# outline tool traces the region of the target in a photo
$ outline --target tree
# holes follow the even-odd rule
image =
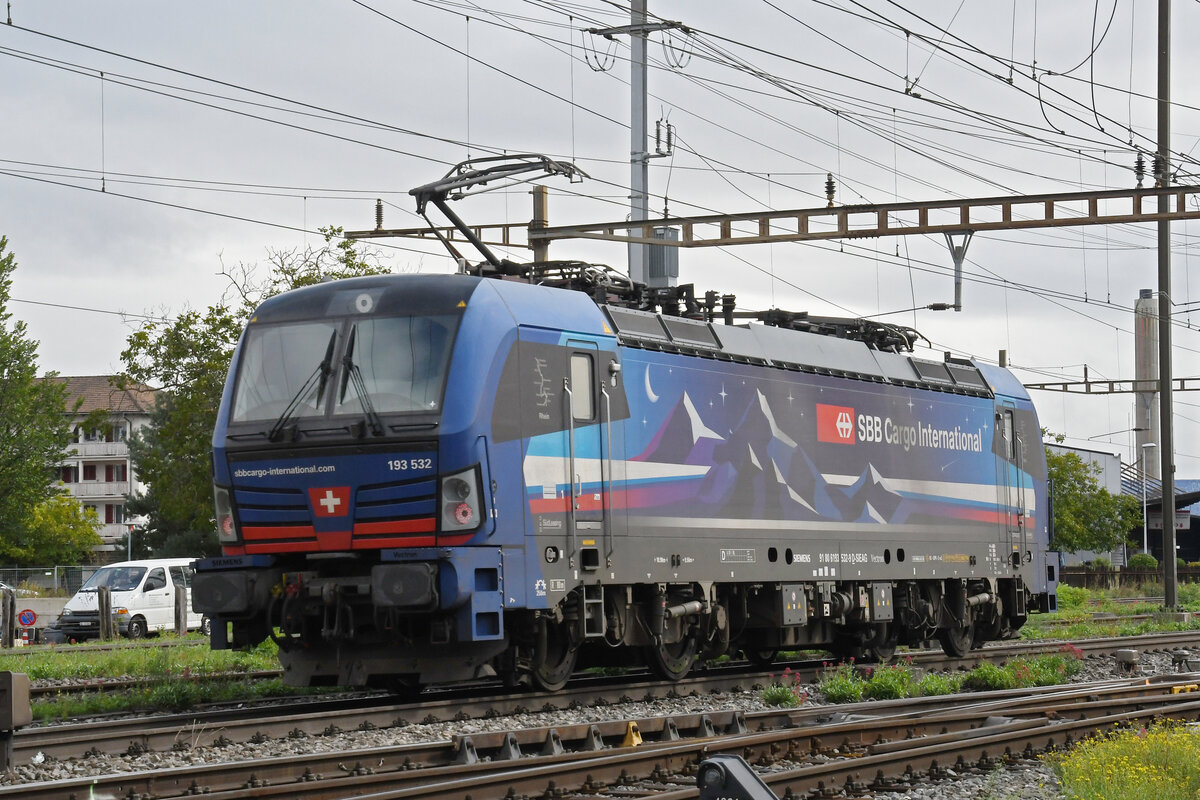
[[[85,563],[91,559],[94,549],[104,543],[96,531],[99,521],[96,511],[91,508],[86,508],[73,498],[65,494],[55,494],[34,508],[27,536],[21,543],[20,562],[47,565]]]
[[[16,268],[15,255],[6,252],[7,239],[0,236],[0,561],[28,565],[43,560],[44,556],[29,545],[39,539],[35,510],[59,492],[55,485],[58,467],[67,454],[68,428],[65,386],[57,381],[37,379],[37,341],[29,339],[25,323],[14,320],[8,308],[13,274]]]
[[[1113,550],[1127,540],[1130,531],[1137,527],[1141,520],[1141,509],[1136,498],[1119,494],[1115,495],[1099,485],[1097,478],[1101,468],[1085,461],[1077,453],[1052,451],[1047,447],[1046,452],[1048,475],[1053,487],[1053,533],[1051,548],[1066,552],[1076,552],[1084,550],[1103,552]],[[1061,443],[1065,437],[1053,434],[1054,439]]]
[[[274,294],[327,279],[386,273],[372,253],[360,254],[350,240],[333,241],[341,232],[338,228],[324,229],[326,239],[323,247],[269,253],[270,274],[259,281],[256,266],[243,264],[222,271],[231,286],[222,301],[202,311],[188,310],[169,321],[149,320],[130,336],[121,357],[126,369],[120,380],[160,386],[149,426],[130,440],[130,450],[140,478],[148,487],[144,494],[128,498],[127,512],[147,517],[147,522],[134,538],[135,547],[146,547],[157,556],[200,556],[220,553],[215,528],[210,462],[211,440],[231,356],[244,325],[257,305]]]

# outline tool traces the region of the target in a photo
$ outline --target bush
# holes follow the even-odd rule
[[[910,696],[914,681],[914,677],[911,667],[906,664],[897,664],[889,666],[878,668],[870,675],[863,689],[863,695],[869,699],[882,700],[901,699]]]
[[[1069,750],[1057,751],[1046,757],[1059,775],[1065,796],[1072,798],[1106,798],[1110,800],[1140,800],[1151,797],[1160,800],[1191,800],[1200,795],[1200,760],[1196,759],[1195,734],[1177,725],[1156,723],[1147,728],[1124,730],[1088,739]]]
[[[1129,557],[1128,562],[1129,569],[1134,570],[1156,570],[1158,567],[1158,561],[1155,557],[1148,553],[1139,553]]]
[[[966,676],[962,674],[936,673],[928,673],[917,682],[915,694],[921,696],[939,696],[957,693],[961,688]]]
[[[1110,571],[1113,567],[1112,563],[1107,557],[1097,557],[1085,565],[1088,570],[1095,571]]]
[[[1181,607],[1187,610],[1200,611],[1200,583],[1189,583],[1180,583],[1177,588],[1178,601]]]
[[[818,687],[825,697],[827,701],[832,703],[857,702],[862,700],[865,683],[851,665],[841,664],[832,671],[825,672],[818,680]]]
[[[1066,584],[1059,584],[1056,591],[1059,610],[1063,610],[1081,608],[1088,604],[1091,594],[1089,590],[1084,588],[1071,586]]]
[[[807,698],[807,693],[801,688],[798,676],[787,668],[779,681],[773,683],[762,691],[762,701],[768,705],[791,708],[803,704]]]
[[[1186,565],[1185,561],[1182,557],[1178,557],[1176,561],[1177,569],[1183,569]]]
[[[1014,688],[1015,681],[1011,670],[989,662],[985,662],[975,667],[965,678],[962,685],[964,689],[978,691],[1002,690]]]

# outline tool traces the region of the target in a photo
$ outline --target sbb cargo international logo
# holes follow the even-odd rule
[[[854,441],[854,425],[855,413],[854,408],[820,404],[816,404],[817,420],[817,433],[819,441],[826,442],[852,445]]]

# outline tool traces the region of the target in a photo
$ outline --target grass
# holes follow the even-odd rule
[[[1200,735],[1193,729],[1170,723],[1157,723],[1148,728],[1123,730],[1085,740],[1069,750],[1052,753],[1046,758],[1059,776],[1063,793],[1068,800],[1194,800],[1200,796]]]
[[[1066,645],[1062,653],[1015,659],[1003,667],[986,661],[965,674],[930,673],[918,678],[910,663],[901,663],[884,667],[859,670],[848,664],[841,664],[824,672],[816,685],[829,703],[855,702],[865,699],[900,699],[911,697],[944,695],[966,690],[993,690],[1055,685],[1064,682],[1082,669],[1079,650]]]
[[[268,641],[247,652],[209,650],[206,640],[195,636],[195,643],[171,647],[162,647],[131,644],[113,649],[101,649],[84,645],[51,646],[45,650],[0,654],[0,671],[8,670],[25,673],[33,680],[76,680],[94,678],[163,678],[203,676],[235,672],[248,672],[279,669],[276,646]]]
[[[1058,586],[1058,613],[1033,615],[1021,630],[1021,638],[1027,640],[1092,638],[1136,635],[1154,632],[1200,630],[1200,619],[1185,624],[1167,618],[1161,606],[1151,603],[1118,603],[1121,598],[1162,595],[1162,586],[1157,584],[1146,584],[1140,587],[1127,587],[1111,590],[1091,590],[1065,585]],[[1182,609],[1200,613],[1200,584],[1186,583],[1178,585],[1178,601]],[[1092,616],[1096,613],[1111,614],[1114,618],[1097,620]],[[1146,619],[1131,619],[1131,617],[1153,615]]]
[[[196,636],[195,642],[173,647],[131,645],[108,650],[80,645],[54,647],[39,651],[0,655],[0,670],[24,672],[33,680],[77,680],[93,678],[130,678],[147,680],[144,685],[131,689],[83,693],[64,693],[35,699],[32,705],[34,718],[43,721],[63,720],[81,716],[139,711],[182,711],[201,704],[315,693],[313,689],[285,687],[279,679],[253,680],[230,680],[228,676],[267,670],[278,670],[277,647],[268,641],[247,652],[209,650],[206,639]]]
[[[149,711],[181,712],[208,703],[247,701],[288,696],[321,694],[338,691],[330,688],[287,687],[278,679],[234,682],[203,678],[188,680],[174,679],[155,682],[135,689],[83,694],[65,694],[37,700],[33,704],[34,720],[46,722],[70,720],[82,716]]]

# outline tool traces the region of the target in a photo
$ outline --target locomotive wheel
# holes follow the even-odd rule
[[[894,645],[877,645],[867,648],[864,653],[864,658],[874,663],[885,664],[889,663],[893,658],[895,654],[896,646]]]
[[[759,667],[766,667],[772,664],[778,655],[778,648],[756,648],[744,649],[743,653],[748,661]]]
[[[895,655],[896,643],[896,638],[892,630],[892,626],[887,623],[877,623],[873,629],[873,637],[869,639],[864,648],[863,655],[864,659],[870,662],[885,664],[891,661]]]
[[[552,692],[561,690],[566,684],[573,673],[578,655],[578,645],[572,642],[565,627],[547,623],[543,648],[543,652],[539,653],[531,675],[535,687]]]
[[[694,636],[688,636],[681,641],[674,643],[661,643],[656,646],[648,646],[644,648],[645,659],[651,670],[664,679],[672,681],[677,681],[683,678],[691,669],[697,659],[697,643]]]
[[[960,628],[944,629],[938,631],[938,638],[945,654],[952,657],[963,657],[969,652],[973,643],[973,632],[970,626],[958,627]]]

